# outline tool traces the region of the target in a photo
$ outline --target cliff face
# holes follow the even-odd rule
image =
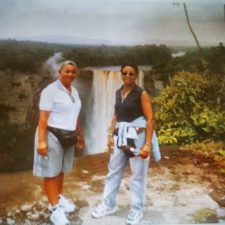
[[[11,124],[23,125],[26,121],[26,113],[29,106],[32,102],[33,97],[34,89],[37,83],[39,82],[40,78],[39,76],[35,75],[20,74],[16,74],[11,72],[4,71],[0,71],[0,78],[1,76],[0,83],[1,89],[0,102],[1,106],[5,106],[10,108],[11,110],[8,111],[8,119]],[[3,112],[1,111],[1,113],[5,113]]]
[[[39,74],[30,74],[14,73],[10,71],[0,71],[0,114],[1,118],[0,123],[0,172],[7,172],[14,171],[31,169],[33,161],[33,142],[35,130],[37,125],[39,112],[38,111],[38,104],[41,90],[56,78],[54,78],[48,74],[40,72]],[[81,77],[90,81],[92,77],[92,71],[86,70],[88,71],[81,70]]]
[[[0,113],[1,117],[0,126],[0,171],[9,171],[22,170],[31,168],[33,153],[33,138],[35,126],[37,125],[37,115],[38,117],[37,104],[40,91],[43,85],[44,81],[48,80],[51,78],[46,78],[41,75],[36,75],[17,73],[13,73],[10,71],[0,71]]]

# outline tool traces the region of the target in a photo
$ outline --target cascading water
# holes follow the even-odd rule
[[[107,146],[107,142],[108,130],[110,127],[112,117],[114,112],[115,96],[115,91],[121,86],[122,82],[120,77],[120,73],[117,71],[93,70],[93,74],[92,95],[93,99],[92,103],[92,109],[90,110],[91,116],[89,126],[89,132],[86,134],[90,137],[87,140],[88,148],[86,153],[91,154],[104,151]]]
[[[86,154],[92,154],[102,152],[107,148],[107,144],[108,132],[110,127],[113,114],[114,113],[115,95],[116,90],[122,85],[122,82],[120,72],[114,69],[108,70],[101,70],[93,69],[93,75],[92,90],[91,95],[92,101],[90,101],[90,96],[88,100],[90,104],[88,106],[88,110],[85,112],[91,115],[90,116],[88,122],[89,123],[85,123],[85,127],[86,143],[87,147],[86,150]],[[138,78],[137,83],[141,86],[143,86],[144,73],[141,71]]]
[[[144,88],[144,72],[142,71],[140,71],[138,77],[137,82],[136,82],[140,87]]]

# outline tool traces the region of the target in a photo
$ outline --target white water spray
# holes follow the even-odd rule
[[[88,153],[92,154],[104,151],[107,147],[107,143],[108,131],[110,127],[113,114],[114,114],[115,94],[116,90],[121,86],[122,82],[120,76],[120,72],[116,71],[93,70],[93,80],[92,89],[93,103],[91,111],[91,115],[89,131],[88,149]]]
[[[58,77],[58,69],[59,71],[60,62],[63,61],[64,57],[63,59],[63,53],[61,52],[57,52],[56,54],[55,52],[53,56],[52,56],[45,62],[44,67],[52,76],[57,77]]]

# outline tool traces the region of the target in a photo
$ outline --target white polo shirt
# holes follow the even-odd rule
[[[76,128],[77,120],[81,107],[81,102],[77,91],[73,86],[72,88],[71,95],[68,91],[63,85],[59,79],[54,82],[48,85],[41,93],[40,101],[39,106],[40,110],[50,111],[51,112],[49,116],[48,122],[48,126],[68,130],[75,130]]]

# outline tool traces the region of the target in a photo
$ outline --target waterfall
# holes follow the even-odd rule
[[[136,83],[141,87],[144,88],[144,72],[141,70],[139,73],[138,78]]]
[[[97,153],[102,152],[107,149],[108,132],[110,127],[113,114],[114,113],[115,95],[116,90],[122,85],[122,81],[121,76],[119,70],[101,70],[93,69],[93,79],[92,84],[91,95],[85,100],[89,102],[87,111],[85,112],[89,114],[88,119],[88,123],[86,120],[85,127],[86,143],[87,147],[86,154],[93,154]],[[139,77],[137,81],[138,86],[143,86],[144,73],[140,70]],[[90,97],[93,99],[90,101]]]
[[[93,99],[92,106],[89,112],[91,116],[87,135],[88,137],[87,141],[88,149],[88,154],[92,154],[104,151],[107,147],[108,130],[109,130],[111,124],[111,120],[114,112],[115,96],[115,91],[121,86],[122,82],[120,76],[120,72],[116,71],[94,70],[93,71],[92,97]]]

